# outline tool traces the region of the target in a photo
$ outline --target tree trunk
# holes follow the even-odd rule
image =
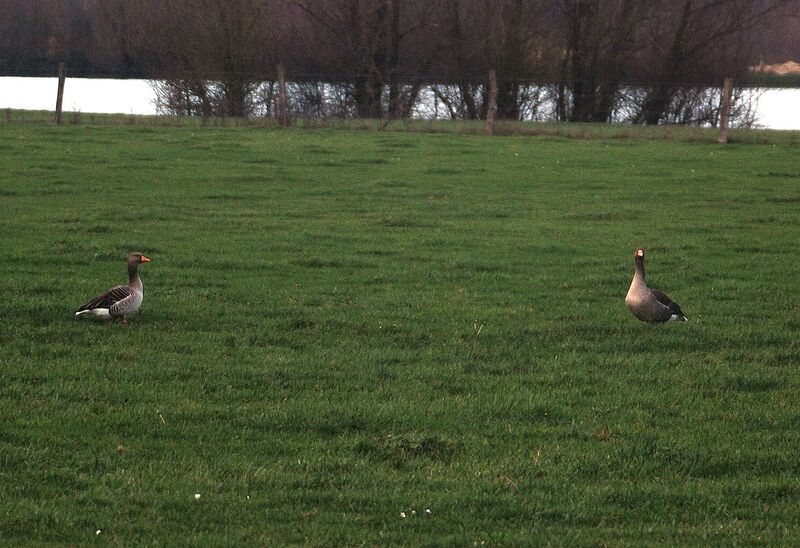
[[[458,85],[460,94],[466,110],[466,118],[473,120],[480,118],[480,114],[472,88],[468,82],[465,81]]]
[[[401,35],[400,30],[400,2],[393,0],[386,0],[387,4],[389,21],[389,28],[387,34],[388,41],[387,48],[388,52],[386,64],[387,64],[387,76],[386,80],[389,86],[389,118],[397,118],[402,117],[404,110],[402,100],[401,86],[396,73],[397,68],[399,64]]]
[[[497,97],[497,113],[499,119],[514,120],[518,120],[520,113],[520,107],[518,99],[519,88],[519,84],[508,79],[504,79],[498,84]]]
[[[566,109],[566,85],[564,81],[560,81],[557,86],[557,90],[556,111],[557,121],[563,122],[567,120]]]
[[[728,141],[728,134],[729,118],[731,107],[732,85],[733,81],[732,78],[725,78],[722,92],[721,103],[720,128],[720,134],[718,140],[719,144],[726,144]]]
[[[288,127],[289,123],[289,119],[288,98],[287,93],[284,68],[282,64],[278,64],[277,67],[278,89],[278,115],[279,125],[282,127]]]
[[[404,118],[410,118],[411,116],[412,110],[417,101],[418,96],[421,89],[421,83],[418,82],[413,85],[411,89],[408,93],[403,103],[401,115]]]
[[[657,86],[654,90],[649,91],[643,106],[639,118],[647,125],[656,125],[660,122],[667,110],[672,99],[673,91],[667,84],[663,83]]]
[[[572,122],[591,122],[592,118],[591,114],[594,101],[594,83],[590,81],[586,82],[581,80],[573,81],[572,88],[572,107],[569,119]],[[579,71],[578,78],[583,76]]]
[[[353,96],[356,109],[356,115],[359,117],[369,117],[369,113],[371,112],[370,88],[367,76],[362,74],[355,75],[354,83]]]
[[[493,136],[495,116],[497,111],[497,95],[498,91],[496,77],[496,71],[493,69],[489,71],[489,88],[488,99],[486,107],[486,133]]]
[[[247,101],[247,82],[238,77],[234,77],[225,81],[223,85],[225,96],[225,115],[232,117],[245,117],[247,114],[246,99]]]
[[[57,95],[55,119],[55,123],[59,125],[62,123],[62,114],[63,96],[65,84],[65,62],[59,62],[58,67],[58,80]]]
[[[598,97],[597,103],[593,115],[593,121],[600,122],[608,122],[612,119],[614,107],[616,105],[617,93],[619,89],[619,85],[613,82],[605,84],[599,86]]]

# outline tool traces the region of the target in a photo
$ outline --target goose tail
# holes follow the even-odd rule
[[[108,319],[112,317],[108,308],[93,308],[91,309],[85,309],[76,311],[75,314],[76,317],[84,314],[90,314],[99,317],[103,319]]]

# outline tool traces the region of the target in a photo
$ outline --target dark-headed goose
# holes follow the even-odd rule
[[[111,320],[122,317],[124,325],[128,325],[127,318],[135,313],[141,305],[143,298],[143,286],[139,274],[139,265],[151,260],[140,253],[132,253],[128,260],[129,283],[125,285],[120,285],[110,289],[89,302],[77,310],[75,315],[91,314],[100,318]]]
[[[672,321],[688,321],[679,305],[671,300],[667,295],[659,291],[649,289],[645,282],[644,250],[640,248],[635,251],[635,273],[625,300],[626,305],[636,318],[651,323],[660,323]]]

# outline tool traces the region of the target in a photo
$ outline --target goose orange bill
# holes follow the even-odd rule
[[[149,262],[152,260],[146,257],[147,256],[142,255],[141,260],[141,262]]]

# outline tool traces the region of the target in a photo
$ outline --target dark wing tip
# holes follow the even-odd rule
[[[98,301],[99,297],[90,301],[83,305],[74,312],[77,312],[75,313],[83,311],[90,310],[95,307],[93,305]]]
[[[681,308],[677,303],[673,302],[671,302],[669,306],[672,312],[682,317],[684,319],[681,321],[687,321],[686,317]]]

